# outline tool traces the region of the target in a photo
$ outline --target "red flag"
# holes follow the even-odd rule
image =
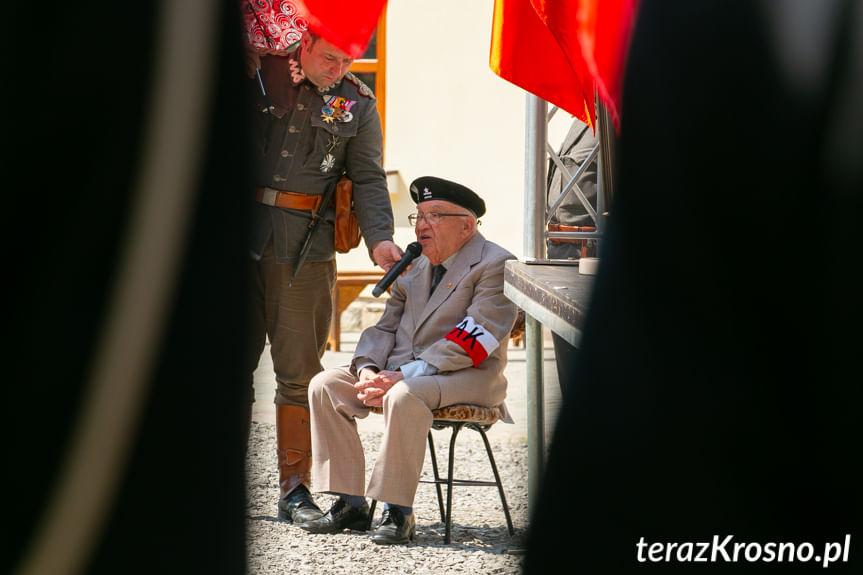
[[[513,59],[506,63],[490,66],[497,74],[586,121],[582,116],[559,102],[563,94],[574,90],[574,77],[583,79],[579,83],[586,105],[589,109],[591,126],[595,118],[593,108],[594,88],[610,112],[616,128],[619,132],[623,74],[630,40],[638,6],[638,0],[532,0],[495,0],[495,23],[500,15],[512,14],[529,21],[530,15],[524,5],[529,4],[544,31],[537,28],[534,22],[524,27],[524,22],[509,22],[514,31],[506,33],[507,22],[502,23],[503,33],[492,35],[492,61],[496,52],[495,39],[505,44],[496,51],[503,58],[515,51],[515,41],[521,42],[521,50],[530,49],[530,45],[536,42],[538,54],[543,54],[546,49],[553,56],[541,67],[526,61],[517,61]],[[537,75],[547,78],[546,82],[556,81],[558,85],[545,87],[547,97],[532,89]],[[498,71],[514,67],[523,68],[519,71],[502,73]],[[553,39],[554,48],[548,48],[548,36]],[[523,26],[521,38],[515,29]]]
[[[493,72],[502,78],[551,103],[593,126],[595,122],[593,81],[587,74],[583,59],[570,60],[561,45],[541,19],[528,0],[495,0],[491,43],[490,66]]]
[[[359,58],[364,53],[374,31],[381,13],[387,0],[295,0],[308,21],[309,30],[316,35],[323,38],[346,53],[352,58]]]
[[[638,8],[638,0],[581,0],[578,4],[578,39],[586,65],[597,86],[600,97],[610,112],[616,128],[619,131],[623,78],[629,46]],[[558,0],[548,0],[546,4],[554,4],[548,18],[554,27],[562,20],[558,11],[565,8],[566,2]]]

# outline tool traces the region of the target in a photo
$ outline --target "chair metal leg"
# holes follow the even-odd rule
[[[420,480],[424,483],[434,483],[437,491],[438,503],[442,521],[445,525],[444,544],[450,544],[452,539],[452,514],[453,488],[456,484],[464,486],[496,486],[498,491],[503,508],[509,533],[512,537],[515,532],[503,486],[490,443],[485,432],[488,426],[468,421],[441,420],[434,423],[433,429],[442,429],[448,426],[452,431],[449,443],[448,466],[446,478],[442,478],[438,465],[432,432],[428,433],[429,452],[435,480]],[[494,475],[494,481],[455,479],[455,446],[459,432],[466,426],[473,429],[479,433],[482,438],[492,471]],[[447,484],[446,503],[444,507],[441,484]],[[374,514],[374,501],[371,507],[371,514]]]
[[[463,425],[464,424],[454,424],[449,447],[448,475],[447,480],[446,518],[445,525],[445,544],[451,543],[452,502],[452,498],[454,471],[454,449],[457,436]]]
[[[440,514],[442,522],[446,522],[442,492],[440,484],[441,479],[438,468],[434,443],[431,429],[428,434],[429,452],[433,469],[435,488],[436,488]]]
[[[514,529],[508,505],[506,501],[503,487],[492,451],[484,429],[480,426],[473,424],[469,424],[472,428],[479,432],[483,440],[499,492],[508,528],[509,534],[514,536]]]

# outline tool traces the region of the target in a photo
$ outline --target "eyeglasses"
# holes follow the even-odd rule
[[[470,217],[470,214],[444,213],[431,212],[429,213],[413,213],[408,216],[408,220],[411,226],[415,226],[420,220],[425,220],[428,225],[435,226],[440,222],[440,218],[448,216]]]

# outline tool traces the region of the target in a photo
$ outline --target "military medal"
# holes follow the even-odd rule
[[[349,122],[354,118],[350,111],[357,101],[337,96],[322,96],[324,102],[324,106],[321,111],[321,117],[325,123],[331,123],[335,120],[342,122]]]
[[[327,153],[321,163],[320,168],[321,172],[326,173],[330,171],[334,166],[335,158],[331,153]]]
[[[341,140],[340,140],[339,136],[334,135],[330,135],[326,153],[320,165],[321,172],[326,173],[333,169],[335,162],[335,157],[332,153],[339,144]]]
[[[325,105],[321,111],[321,117],[325,123],[332,123],[335,118],[335,110],[331,106]]]

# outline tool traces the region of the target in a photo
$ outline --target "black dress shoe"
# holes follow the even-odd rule
[[[299,527],[311,533],[327,534],[338,533],[345,529],[365,531],[369,520],[369,506],[366,502],[360,507],[352,507],[344,500],[338,499],[326,514],[319,518],[300,524]]]
[[[301,524],[305,522],[317,519],[323,516],[323,513],[313,500],[311,495],[305,485],[300,485],[290,493],[279,500],[278,505],[278,517],[281,519],[291,521],[295,524]]]
[[[405,544],[410,542],[415,536],[415,514],[405,515],[399,508],[392,507],[384,510],[381,523],[374,531],[371,537],[375,544]]]

